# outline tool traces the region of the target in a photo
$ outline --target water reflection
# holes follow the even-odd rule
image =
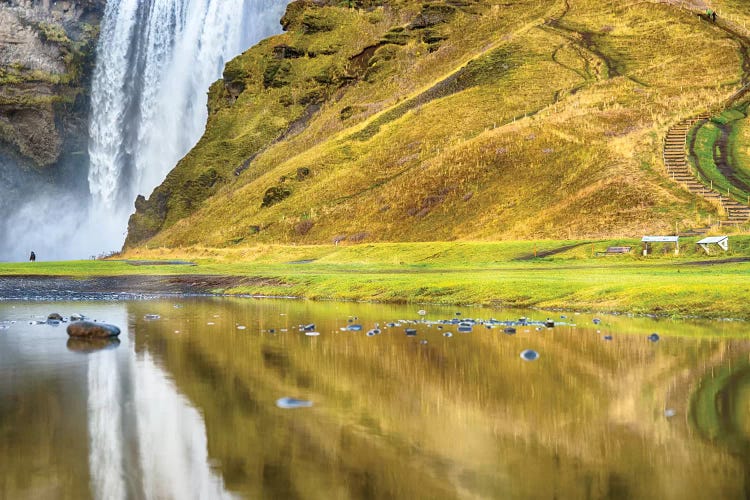
[[[745,496],[750,428],[750,348],[742,324],[660,321],[583,315],[565,320],[579,325],[551,329],[517,326],[515,336],[475,323],[471,332],[459,333],[457,325],[398,324],[398,320],[453,318],[457,310],[426,310],[378,305],[212,299],[188,299],[104,305],[76,303],[73,309],[124,327],[121,346],[82,354],[68,350],[63,330],[27,322],[46,311],[46,305],[24,305],[23,313],[0,304],[0,319],[19,320],[11,328],[0,331],[0,467],[7,471],[0,483],[0,498],[298,498],[604,498],[737,498]],[[536,314],[529,311],[480,312],[462,309],[461,322],[480,315],[511,319]],[[290,398],[314,405],[292,410],[283,406]],[[719,334],[714,338],[690,339],[690,335]],[[649,342],[648,335],[658,331],[660,342]],[[28,479],[23,473],[31,468],[41,472]],[[407,327],[416,330],[416,337],[405,336]],[[305,327],[320,334],[308,338]],[[532,363],[523,352],[536,354]]]
[[[117,337],[105,338],[80,338],[70,337],[68,340],[66,345],[69,351],[88,354],[103,350],[115,349],[120,346],[120,341]]]
[[[121,378],[116,352],[110,351],[91,355],[88,359],[88,423],[90,448],[89,455],[89,464],[93,492],[96,498],[117,500],[126,498],[127,492],[123,459],[124,445],[122,422],[123,400],[121,386]]]
[[[222,478],[211,470],[209,464],[205,426],[201,416],[177,390],[174,385],[158,367],[147,352],[141,356],[133,357],[133,365],[135,396],[134,400],[139,451],[139,466],[143,487],[149,498],[164,498],[187,499],[191,498],[214,499],[233,498],[224,489]],[[109,495],[101,498],[114,498]]]
[[[112,500],[131,498],[195,498],[218,499],[234,497],[224,490],[222,477],[212,470],[208,456],[205,425],[200,414],[178,390],[148,352],[136,354],[131,343],[132,329],[121,350],[119,339],[67,339],[65,331],[50,325],[24,321],[22,326],[7,329],[0,339],[0,466],[4,470],[0,484],[0,498],[92,498]],[[127,304],[94,306],[91,317],[107,317],[125,328],[129,322]],[[21,309],[24,316],[36,317],[45,306],[33,305]],[[8,308],[0,307],[0,311],[8,315]],[[29,468],[38,472],[29,476]]]

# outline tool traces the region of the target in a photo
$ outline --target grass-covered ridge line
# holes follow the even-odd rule
[[[165,249],[129,252],[127,259],[191,259],[197,266],[133,266],[124,261],[91,261],[0,265],[0,275],[43,275],[76,277],[138,275],[214,275],[252,278],[251,285],[214,291],[223,293],[299,297],[318,300],[355,300],[550,308],[680,316],[723,317],[750,319],[746,298],[750,292],[747,276],[750,265],[750,237],[731,237],[730,252],[706,256],[695,244],[696,238],[681,238],[681,256],[675,257],[671,248],[658,247],[654,255],[640,257],[640,242],[636,240],[572,241],[424,243],[385,243],[348,246],[319,245],[311,246],[288,246],[268,245],[227,249],[186,248],[177,250]],[[629,255],[597,257],[595,252],[622,245],[634,247]]]
[[[222,80],[213,85],[209,99],[210,117],[204,137],[148,200],[140,199],[130,225],[126,247],[230,246],[375,241],[490,240],[615,237],[668,232],[674,227],[703,227],[718,217],[716,207],[686,192],[668,178],[661,161],[661,138],[672,123],[720,105],[736,91],[743,77],[743,61],[734,39],[688,10],[664,3],[592,0],[429,2],[403,0],[375,2],[365,8],[348,8],[346,2],[293,2],[284,19],[286,33],[262,42],[228,64]]]

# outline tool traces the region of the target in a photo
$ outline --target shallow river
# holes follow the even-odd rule
[[[520,311],[429,307],[423,317],[411,306],[209,298],[117,302],[1,302],[0,311],[0,499],[230,498],[746,498],[750,491],[750,340],[748,324],[737,322],[686,322]],[[90,345],[68,341],[64,325],[37,324],[54,311],[66,316],[77,313],[122,327],[119,343]],[[481,318],[545,320],[549,314],[556,327],[518,326],[512,336],[500,324],[464,326],[462,333],[455,322]],[[299,326],[312,323],[319,336],[308,336]],[[528,362],[520,354],[530,348],[539,358]],[[297,409],[283,397],[303,400]],[[382,334],[366,335],[378,322]],[[362,325],[362,331],[341,331],[351,325]],[[416,336],[405,336],[406,327],[416,329]],[[660,338],[655,342],[646,338],[656,331]]]

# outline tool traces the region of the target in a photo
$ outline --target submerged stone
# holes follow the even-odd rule
[[[533,361],[537,360],[540,356],[536,351],[529,349],[528,349],[521,352],[520,356],[523,360],[528,361]]]
[[[665,417],[670,418],[675,416],[676,415],[676,411],[674,409],[668,408],[669,409],[665,409],[664,413]]]
[[[610,341],[614,338],[610,335],[606,335],[602,338],[607,341]]]
[[[305,331],[314,331],[316,325],[313,323],[305,325],[301,328]]]
[[[660,340],[660,336],[656,333],[653,333],[647,337],[649,341],[653,342],[657,342]]]
[[[505,334],[512,335],[516,334],[516,328],[512,327],[506,327],[503,331]]]
[[[78,321],[70,324],[67,328],[68,335],[72,337],[85,338],[106,338],[115,337],[120,335],[120,329],[116,326],[103,323],[97,323],[86,321]]]
[[[457,332],[467,333],[472,332],[473,328],[471,325],[459,325],[457,330],[459,331]]]
[[[276,406],[283,409],[290,409],[305,408],[312,407],[313,403],[310,401],[304,400],[288,397],[277,399]]]
[[[417,330],[412,328],[409,328],[405,329],[405,334],[408,336],[416,336],[417,332]]]
[[[56,321],[60,322],[63,321],[63,317],[58,313],[52,313],[48,315],[47,320],[50,321]]]
[[[361,331],[362,329],[362,325],[356,324],[351,324],[353,325],[349,325],[347,328],[348,331]]]
[[[445,337],[448,337],[449,338],[453,336],[454,335],[450,332],[446,332],[442,335]]]
[[[144,317],[145,320],[156,320],[160,319],[160,315],[156,314],[146,314]]]

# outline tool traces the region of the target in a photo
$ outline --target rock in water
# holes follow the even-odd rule
[[[113,325],[101,323],[97,323],[86,321],[78,321],[80,322],[71,323],[67,328],[68,335],[72,337],[85,338],[106,338],[119,336],[121,332],[119,328]]]
[[[52,313],[48,315],[47,320],[50,321],[63,321],[63,317],[58,313]]]
[[[539,354],[535,351],[530,349],[528,349],[521,352],[520,356],[523,360],[528,361],[534,361],[538,359],[539,358]]]
[[[277,400],[276,402],[276,406],[283,409],[292,409],[312,407],[313,405],[312,401],[308,401],[289,397],[285,397]]]

